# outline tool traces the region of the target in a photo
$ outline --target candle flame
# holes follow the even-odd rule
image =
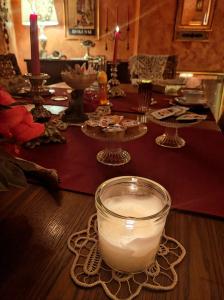
[[[120,30],[119,26],[117,25],[115,29],[116,32],[119,32]]]

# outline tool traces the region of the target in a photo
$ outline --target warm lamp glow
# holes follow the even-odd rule
[[[41,46],[40,57],[45,58],[47,57],[47,53],[45,49],[46,47],[47,41],[47,37],[44,31],[44,27],[46,26],[50,26],[57,25],[58,21],[55,7],[54,2],[54,0],[23,0],[21,1],[22,23],[24,25],[30,25],[30,14],[35,13],[38,15],[38,25],[40,29],[40,33],[39,38]]]
[[[193,77],[193,73],[189,72],[181,72],[179,75],[180,78],[189,78]]]
[[[21,3],[22,23],[24,25],[30,25],[29,15],[34,12],[38,15],[38,25],[41,26],[49,26],[58,25],[58,21],[55,7],[54,2],[54,0],[36,0],[31,1],[27,0],[22,0]]]
[[[115,29],[116,32],[119,32],[120,30],[119,26],[117,25]]]

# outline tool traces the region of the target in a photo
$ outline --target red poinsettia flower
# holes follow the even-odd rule
[[[0,110],[0,135],[8,139],[14,139],[16,143],[21,144],[30,140],[38,137],[43,134],[45,130],[45,126],[42,124],[34,122],[32,114],[23,106],[14,106],[8,109]],[[9,93],[0,88],[0,105],[12,105],[15,101]]]
[[[0,87],[0,104],[5,105],[9,105],[15,102],[15,101],[10,94]]]

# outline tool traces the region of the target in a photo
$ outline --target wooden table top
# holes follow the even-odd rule
[[[100,287],[96,287],[89,289],[80,288],[74,284],[70,277],[70,271],[74,257],[67,247],[68,236],[87,227],[87,220],[95,211],[94,197],[70,192],[60,191],[56,198],[40,186],[30,185],[24,189],[13,189],[7,192],[0,192],[1,205],[0,211],[0,299],[7,300],[32,300],[37,299],[60,300],[89,299],[93,300],[108,299]],[[143,289],[137,299],[172,300],[190,299],[194,300],[207,299],[219,300],[224,299],[224,226],[223,220],[202,216],[183,213],[172,210],[169,215],[166,226],[166,233],[181,242],[187,251],[185,258],[177,268],[179,281],[174,290],[166,292],[156,292]]]
[[[61,191],[56,195],[52,195],[42,186],[30,185],[24,189],[12,189],[8,192],[0,192],[0,299],[5,300],[81,300],[91,299],[92,300],[108,299],[100,286],[89,289],[85,289],[75,285],[70,276],[70,271],[74,257],[67,247],[67,240],[71,234],[86,228],[88,219],[95,211],[94,197],[72,192]],[[164,292],[149,291],[143,289],[136,299],[171,300],[217,300],[224,299],[224,220],[200,215],[196,215],[171,210],[166,223],[166,234],[176,239],[186,248],[186,255],[183,261],[176,268],[179,279],[177,286],[172,291]],[[217,130],[217,125],[211,121],[203,123],[204,128]]]

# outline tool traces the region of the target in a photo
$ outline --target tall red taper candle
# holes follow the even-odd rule
[[[38,31],[37,18],[37,14],[33,13],[30,16],[30,36],[31,54],[31,71],[33,75],[39,75],[40,73],[40,67],[39,52],[39,48]]]
[[[119,26],[116,26],[115,32],[114,35],[114,45],[113,60],[113,64],[115,64],[117,60],[117,54],[118,46],[118,42],[120,34],[120,31]]]

